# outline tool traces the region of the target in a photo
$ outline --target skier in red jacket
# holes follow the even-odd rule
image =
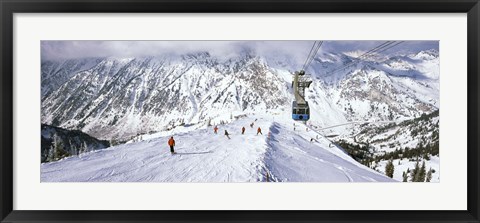
[[[175,154],[174,148],[175,144],[175,139],[174,141],[173,135],[168,141],[168,145],[170,146],[170,150],[171,154]]]

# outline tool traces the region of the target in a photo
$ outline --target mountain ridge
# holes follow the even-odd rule
[[[51,62],[46,61],[42,62],[42,89],[48,89],[42,98],[42,122],[69,129],[79,129],[96,137],[106,139],[127,139],[133,136],[150,132],[160,131],[180,125],[225,121],[229,121],[232,115],[263,112],[289,112],[293,97],[290,89],[292,68],[287,64],[249,53],[228,59],[215,58],[207,52],[184,54],[174,58],[162,57],[83,59],[73,69],[63,68],[67,80],[53,81],[58,73],[53,71],[62,70],[61,64],[55,69],[43,65]],[[437,72],[439,59],[438,54],[421,51],[415,54],[403,55],[409,58],[400,61],[406,66],[388,66],[370,61],[360,61],[352,67],[328,77],[325,73],[341,64],[346,64],[356,59],[343,54],[329,54],[328,61],[320,55],[315,59],[309,72],[311,79],[315,81],[306,93],[314,114],[311,123],[315,125],[326,126],[349,120],[395,120],[410,119],[439,108]],[[403,72],[405,67],[421,74],[427,73],[424,68],[435,75],[426,74],[423,79],[413,75],[397,76],[390,71]],[[90,69],[82,69],[96,62]],[[394,59],[399,60],[398,54]]]

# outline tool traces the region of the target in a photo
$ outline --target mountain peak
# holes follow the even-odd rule
[[[417,59],[426,60],[430,60],[437,59],[439,57],[439,53],[438,50],[434,49],[430,49],[428,50],[424,50],[417,53],[411,56],[412,58]]]

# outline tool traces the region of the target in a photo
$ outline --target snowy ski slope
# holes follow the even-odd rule
[[[71,157],[55,162],[41,164],[41,182],[48,182],[261,182],[270,181],[293,182],[368,182],[373,181],[388,182],[393,180],[358,163],[325,138],[298,122],[294,131],[293,126],[294,122],[288,119],[266,117],[246,117],[224,125],[219,125],[218,135],[213,133],[213,127],[204,127],[180,133],[175,134],[176,145],[175,149],[177,154],[171,156],[167,143],[169,135],[159,133],[142,137],[143,141],[133,142],[77,156]],[[231,139],[227,139],[224,135],[225,128],[230,134]],[[256,131],[260,125],[263,135],[256,135]],[[241,135],[242,125],[247,129],[245,135]],[[248,125],[258,118],[253,128]]]

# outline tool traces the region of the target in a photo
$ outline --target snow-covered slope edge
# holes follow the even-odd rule
[[[326,139],[313,142],[306,140],[309,136],[307,132],[293,132],[285,127],[290,125],[289,121],[277,122],[261,118],[256,121],[254,127],[250,128],[251,118],[244,118],[225,125],[220,126],[219,134],[214,134],[212,130],[205,128],[175,135],[177,143],[176,150],[178,154],[170,155],[166,143],[168,136],[111,147],[100,151],[96,151],[80,156],[71,157],[58,161],[41,165],[41,182],[48,182],[208,182],[253,182],[276,181],[303,182],[338,182],[361,181],[393,181],[393,180],[361,165],[336,148],[330,148]],[[263,135],[256,135],[257,127],[263,128]],[[243,125],[247,128],[246,132],[243,136],[239,131]],[[227,139],[223,134],[224,130],[229,131],[231,139]],[[279,143],[279,139],[286,140]]]
[[[393,180],[366,167],[358,163],[339,148],[335,146],[328,140],[324,138],[310,141],[317,134],[310,130],[309,132],[300,130],[301,128],[295,132],[287,130],[284,125],[278,123],[274,123],[270,128],[271,136],[268,142],[270,148],[267,152],[266,157],[266,166],[276,181],[307,182],[358,182],[393,181]]]

